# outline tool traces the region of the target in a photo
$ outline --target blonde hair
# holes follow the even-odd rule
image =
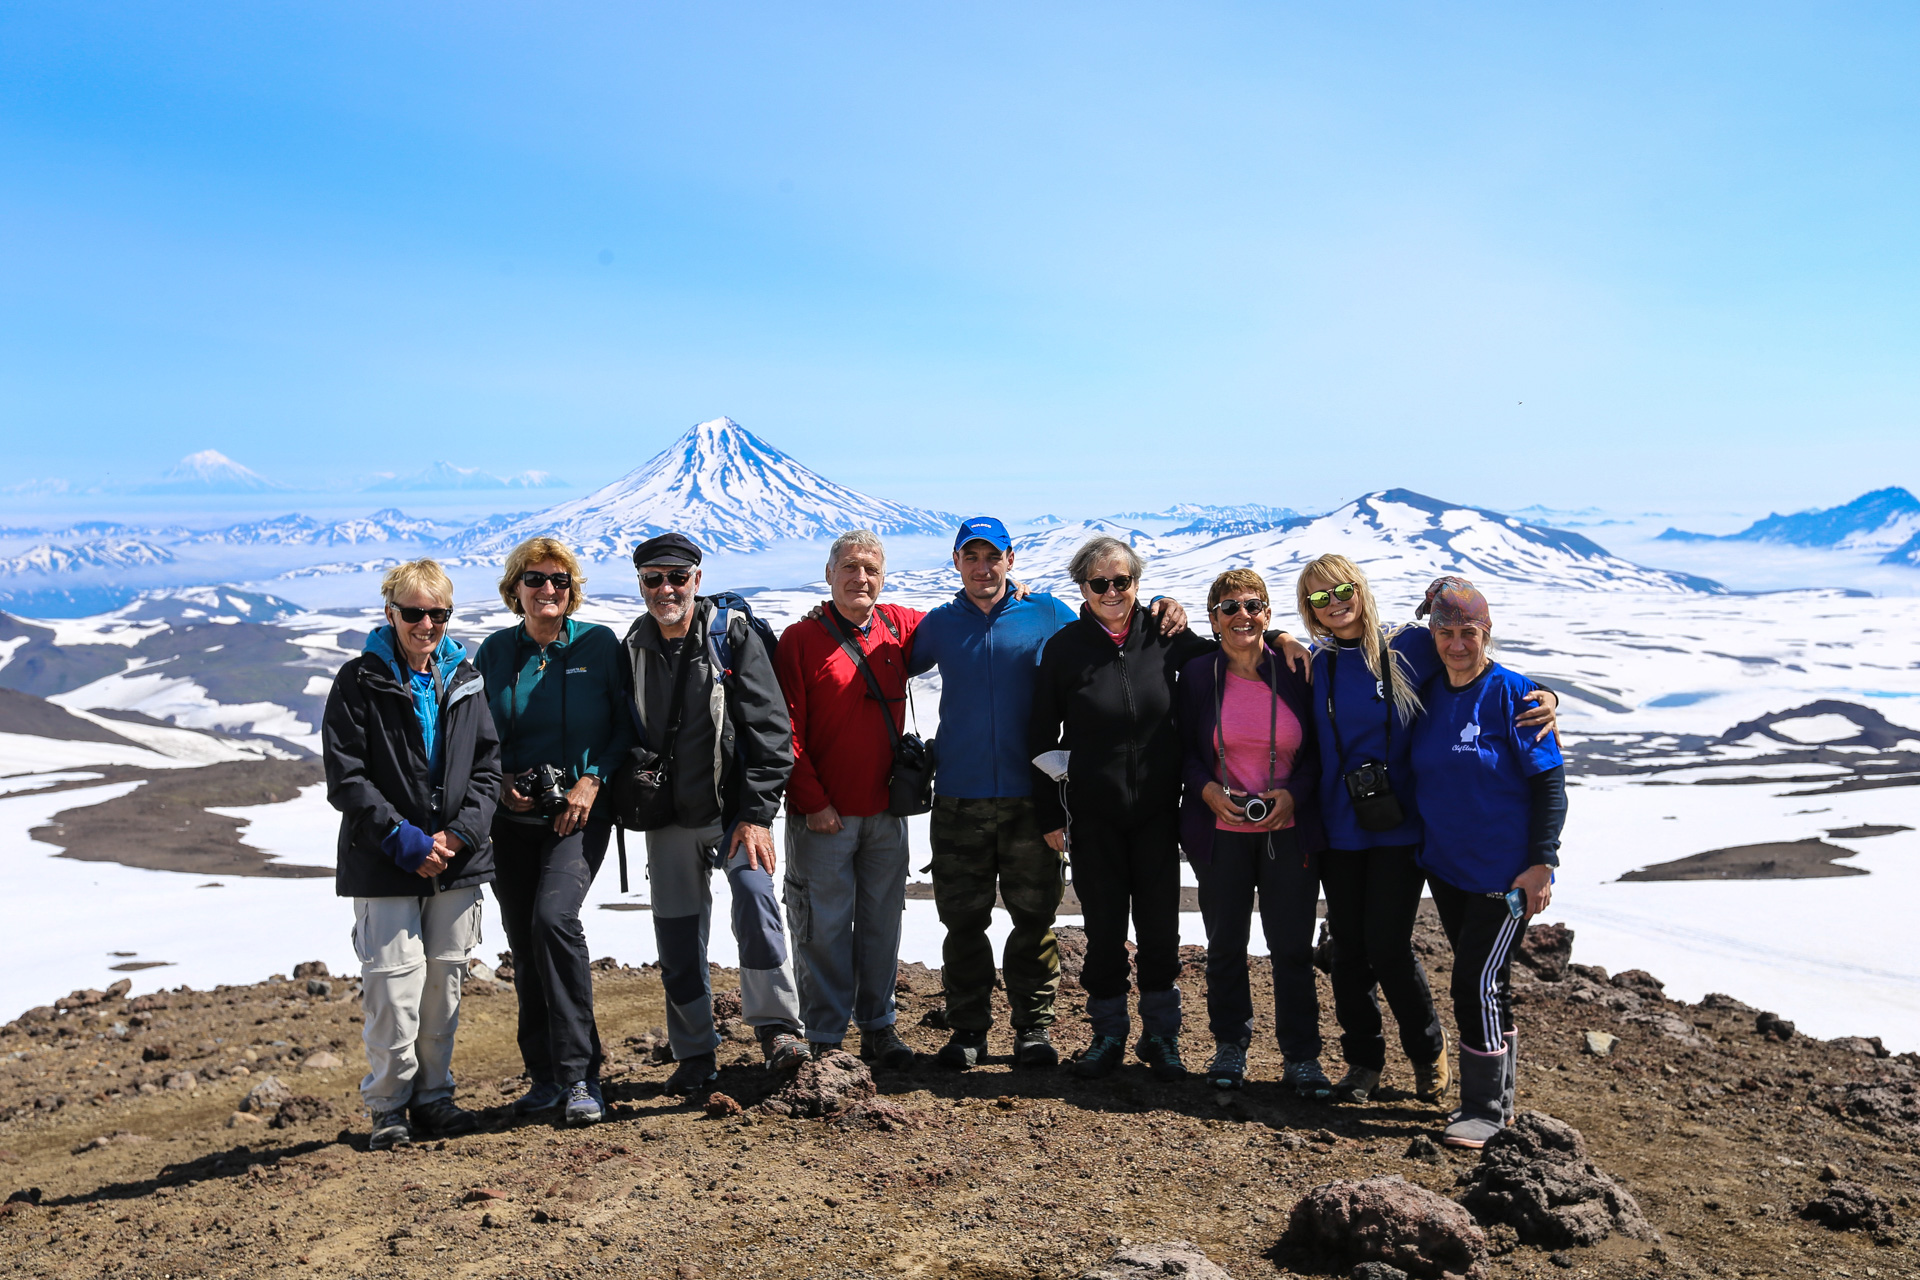
[[[585,602],[584,584],[586,579],[574,554],[565,544],[551,537],[537,536],[520,543],[507,557],[499,587],[501,598],[517,616],[524,613],[516,591],[520,576],[531,566],[548,560],[557,561],[572,578],[566,614],[571,615]]]
[[[395,604],[399,596],[417,591],[424,591],[447,607],[451,607],[454,600],[453,585],[441,565],[433,559],[427,558],[398,564],[386,574],[381,583],[381,593],[386,606]]]
[[[1423,709],[1413,673],[1405,658],[1392,650],[1389,641],[1407,628],[1403,626],[1383,627],[1376,601],[1365,573],[1347,557],[1328,553],[1306,563],[1296,582],[1296,607],[1309,636],[1327,645],[1337,642],[1331,631],[1320,623],[1306,598],[1315,590],[1314,579],[1324,583],[1324,590],[1348,581],[1355,585],[1361,624],[1360,649],[1368,669],[1377,680],[1384,680],[1385,661],[1394,662],[1392,693],[1401,723],[1410,723]]]

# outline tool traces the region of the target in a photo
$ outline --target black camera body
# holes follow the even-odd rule
[[[1354,809],[1356,820],[1362,829],[1370,831],[1387,831],[1402,825],[1406,820],[1404,808],[1393,792],[1388,769],[1384,762],[1368,760],[1344,775],[1343,780]]]
[[[569,788],[567,771],[550,764],[539,764],[513,776],[513,787],[532,801],[533,811],[543,817],[551,817],[566,809]]]

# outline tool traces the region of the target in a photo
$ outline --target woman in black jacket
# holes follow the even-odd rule
[[[445,635],[453,587],[436,561],[423,560],[397,566],[382,583],[387,623],[369,634],[364,653],[339,669],[321,723],[328,800],[342,815],[336,863],[336,894],[355,900],[354,946],[362,966],[363,1036],[371,1070],[360,1087],[372,1120],[373,1149],[474,1132],[477,1118],[456,1105],[450,1063],[468,957],[480,941],[481,886],[494,878],[490,830],[501,781],[497,735],[478,677],[461,644]]]
[[[1113,537],[1097,537],[1078,549],[1069,568],[1085,599],[1079,619],[1052,636],[1043,651],[1028,734],[1031,757],[1064,748],[1069,754],[1068,775],[1062,787],[1037,769],[1033,789],[1036,813],[1049,846],[1068,855],[1087,934],[1087,954],[1082,976],[1095,1038],[1073,1068],[1083,1079],[1105,1076],[1120,1063],[1130,1031],[1127,939],[1129,914],[1136,934],[1140,1012],[1144,1033],[1135,1050],[1162,1081],[1186,1075],[1180,1056],[1178,808],[1183,757],[1174,715],[1174,687],[1181,667],[1217,644],[1187,631],[1164,636],[1136,597],[1144,563],[1129,545]]]
[[[1221,573],[1209,591],[1208,614],[1222,651],[1195,659],[1181,672],[1180,725],[1186,753],[1180,841],[1199,881],[1199,901],[1207,935],[1207,1005],[1216,1052],[1205,1078],[1215,1087],[1232,1090],[1243,1085],[1253,1025],[1247,954],[1256,889],[1273,973],[1276,1036],[1285,1062],[1284,1083],[1305,1097],[1325,1097],[1331,1087],[1320,1065],[1319,1005],[1312,955],[1324,837],[1319,814],[1317,751],[1309,685],[1264,640],[1271,607],[1264,579],[1247,568]]]

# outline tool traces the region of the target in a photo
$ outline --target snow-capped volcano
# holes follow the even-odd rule
[[[1920,539],[1920,501],[1902,487],[1889,487],[1864,494],[1845,505],[1787,515],[1771,514],[1739,532],[1719,537],[1670,528],[1658,536],[1660,540],[1687,542],[1714,541],[1771,542],[1848,551],[1892,552],[1884,563],[1905,562],[1900,552]]]
[[[262,476],[216,450],[208,449],[188,455],[162,475],[159,480],[141,487],[148,492],[242,493],[280,489],[285,487]]]
[[[870,497],[825,479],[724,416],[698,425],[638,469],[589,495],[455,541],[460,550],[489,554],[505,551],[528,536],[550,532],[592,559],[629,553],[640,540],[675,529],[710,550],[754,551],[785,540],[822,538],[863,526],[882,534],[943,534],[957,527],[958,517]]]
[[[1493,511],[1449,504],[1408,490],[1394,489],[1365,495],[1322,517],[1292,520],[1271,528],[1222,536],[1172,533],[1148,539],[1111,529],[1054,530],[1045,547],[1037,541],[1028,554],[1023,538],[1019,569],[1042,586],[1065,585],[1065,560],[1084,535],[1103,531],[1127,538],[1148,560],[1149,589],[1200,598],[1215,575],[1228,568],[1251,568],[1267,577],[1270,592],[1287,599],[1300,566],[1323,553],[1340,553],[1357,562],[1377,585],[1392,582],[1399,594],[1449,572],[1480,582],[1499,580],[1580,591],[1725,594],[1724,588],[1711,580],[1632,564],[1580,535],[1532,524]]]

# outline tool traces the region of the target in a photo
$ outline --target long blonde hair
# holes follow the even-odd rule
[[[1338,643],[1331,631],[1319,622],[1306,598],[1316,589],[1328,589],[1344,582],[1354,583],[1362,627],[1360,649],[1368,669],[1377,680],[1383,680],[1384,662],[1394,662],[1392,694],[1402,725],[1410,723],[1423,709],[1413,672],[1405,658],[1391,649],[1388,642],[1406,628],[1403,624],[1389,628],[1382,625],[1376,600],[1363,569],[1343,555],[1325,554],[1310,561],[1303,568],[1296,582],[1296,607],[1309,636],[1324,646]],[[1325,586],[1313,586],[1316,579]]]

